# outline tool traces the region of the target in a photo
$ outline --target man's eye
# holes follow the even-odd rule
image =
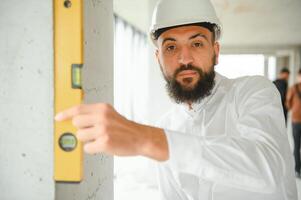
[[[192,44],[194,45],[192,46],[197,47],[202,47],[204,45],[200,42],[196,42]]]
[[[176,47],[173,45],[169,45],[171,46],[167,46],[166,49],[167,51],[171,51],[175,50]]]

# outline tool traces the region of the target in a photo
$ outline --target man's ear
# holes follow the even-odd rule
[[[215,59],[215,65],[219,64],[218,63],[220,50],[220,46],[219,42],[215,42],[214,45]]]
[[[155,51],[155,55],[158,63],[160,64],[159,54],[159,50],[157,48]]]

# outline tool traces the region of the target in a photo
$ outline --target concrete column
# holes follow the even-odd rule
[[[28,0],[24,1],[14,0],[2,0],[0,6],[0,79],[1,83],[0,94],[0,199],[7,200],[69,200],[98,199],[113,200],[113,158],[105,155],[91,156],[85,155],[84,166],[84,180],[79,184],[56,184],[53,179],[53,136],[54,132],[53,121],[54,110],[53,53],[53,0]],[[113,12],[111,0],[84,0],[85,17],[84,21],[85,31],[84,85],[85,103],[100,102],[113,103]]]
[[[294,49],[293,56],[290,57],[290,65],[293,71],[293,76],[292,76],[294,84],[295,82],[296,84],[296,79],[298,72],[298,71],[301,67],[301,48],[299,47]]]
[[[53,179],[53,15],[52,0],[41,0],[43,1],[31,0],[22,1],[16,0],[1,0],[0,7],[0,80],[1,84],[0,91],[0,189],[0,200],[53,200],[55,195],[55,185]]]

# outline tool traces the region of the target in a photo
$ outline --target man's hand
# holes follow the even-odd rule
[[[76,135],[78,139],[84,143],[84,148],[85,152],[92,154],[103,152],[113,155],[124,156],[131,156],[140,155],[149,157],[161,161],[168,160],[168,150],[166,137],[164,131],[161,129],[143,125],[128,120],[115,111],[113,107],[108,104],[99,103],[97,104],[84,104],[70,108],[57,114],[54,119],[58,121],[72,120],[73,125],[78,129]]]

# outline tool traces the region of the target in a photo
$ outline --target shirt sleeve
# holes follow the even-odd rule
[[[243,86],[237,96],[237,105],[238,120],[231,129],[232,133],[223,133],[219,136],[214,137],[198,136],[193,135],[170,130],[165,130],[168,142],[170,159],[164,163],[173,169],[181,172],[195,175],[205,179],[229,186],[251,191],[266,193],[273,192],[280,182],[279,178],[285,174],[285,162],[281,152],[283,147],[286,147],[287,138],[285,132],[285,128],[279,93],[269,80],[256,79]]]

